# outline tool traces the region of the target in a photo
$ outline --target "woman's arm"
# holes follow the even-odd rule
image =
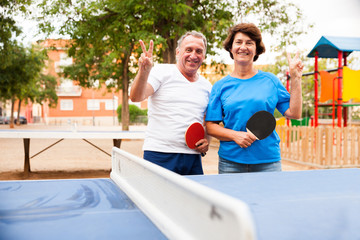
[[[223,128],[225,127],[219,125],[219,122],[207,121],[206,124],[207,133],[212,136],[220,140],[221,141],[233,141],[239,145],[240,147],[245,148],[249,147],[256,139],[256,137],[252,134],[247,132],[237,131],[231,129]]]

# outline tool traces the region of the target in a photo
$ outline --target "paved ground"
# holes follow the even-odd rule
[[[29,179],[49,179],[72,178],[82,178],[109,177],[111,166],[111,161],[110,157],[82,140],[64,140],[35,157],[31,159],[31,174],[26,178],[22,175],[24,160],[24,156],[23,143],[22,139],[0,139],[0,180]],[[217,154],[218,146],[218,142],[213,140],[210,148],[207,154],[203,159],[204,174],[217,174],[218,168],[218,158]],[[121,149],[140,157],[142,156],[142,140],[128,140],[122,142]],[[56,142],[56,139],[32,139],[30,145],[30,156],[32,156],[48,146]],[[71,126],[55,126],[33,125],[29,124],[24,126],[15,126],[15,129],[40,129],[44,130],[49,129],[57,130],[62,129],[71,129]],[[112,140],[92,140],[90,141],[100,147],[107,152],[111,154]],[[283,161],[283,171],[301,170],[305,170],[309,168]],[[120,131],[121,127],[79,127],[79,130],[93,130],[95,128],[99,130],[115,130]],[[144,127],[138,126],[131,126],[129,130],[144,130]],[[0,129],[9,129],[9,125],[0,125]]]

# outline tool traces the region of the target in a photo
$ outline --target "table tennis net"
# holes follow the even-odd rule
[[[114,147],[112,151],[112,165],[111,178],[161,231],[170,239],[255,239],[255,232],[253,223],[249,209],[247,205],[241,201],[207,187],[136,156]]]

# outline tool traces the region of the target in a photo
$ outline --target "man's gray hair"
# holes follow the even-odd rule
[[[199,38],[201,38],[203,40],[205,48],[205,54],[206,52],[207,46],[207,42],[206,38],[202,33],[195,31],[189,31],[190,32],[186,32],[184,35],[183,34],[180,38],[177,43],[177,49],[181,47],[180,46],[183,40],[188,36],[193,36]]]

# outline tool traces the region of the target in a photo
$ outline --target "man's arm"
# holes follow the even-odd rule
[[[140,102],[144,100],[150,96],[154,93],[154,91],[153,87],[149,84],[147,82],[153,63],[152,55],[153,49],[153,42],[151,39],[149,49],[147,52],[144,42],[140,39],[140,44],[143,51],[140,58],[139,59],[139,70],[135,78],[130,91],[130,100],[134,102]]]
[[[146,99],[154,93],[154,89],[153,88],[147,81],[149,74],[150,73],[142,73],[140,69],[139,71],[135,78],[130,91],[130,100],[133,102],[140,102]]]

